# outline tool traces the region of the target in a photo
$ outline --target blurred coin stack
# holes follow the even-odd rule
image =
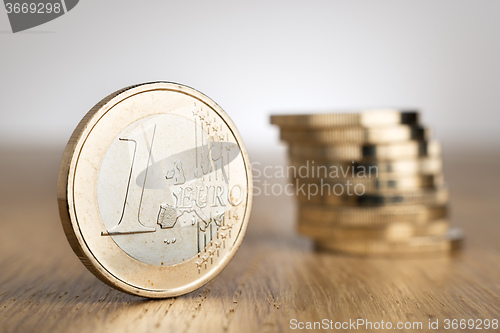
[[[271,115],[271,123],[280,127],[280,139],[287,142],[289,147],[289,163],[287,172],[293,184],[298,202],[298,231],[313,239],[317,249],[357,255],[384,256],[411,254],[447,253],[459,247],[463,236],[461,230],[449,227],[448,214],[448,191],[444,183],[440,144],[432,140],[430,130],[420,124],[418,112],[389,109],[343,114]]]

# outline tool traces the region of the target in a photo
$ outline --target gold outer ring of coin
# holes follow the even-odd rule
[[[249,158],[242,140],[234,124],[224,111],[212,100],[193,88],[170,82],[151,82],[127,87],[111,94],[95,105],[83,118],[73,133],[64,152],[59,173],[58,188],[58,203],[61,220],[65,233],[72,248],[84,265],[99,279],[113,288],[142,297],[157,298],[173,297],[190,292],[202,286],[219,274],[235,254],[243,239],[247,226],[252,204],[253,185]],[[88,163],[81,167],[81,161],[83,155],[102,162],[108,147],[91,146],[89,142],[99,145],[107,145],[106,140],[100,140],[99,135],[111,136],[104,127],[111,124],[110,132],[119,133],[123,127],[148,117],[170,113],[176,107],[182,107],[187,100],[196,102],[213,115],[218,115],[223,124],[229,128],[240,150],[244,167],[241,174],[246,174],[248,191],[243,202],[244,216],[240,216],[239,230],[233,229],[233,237],[221,251],[220,257],[216,258],[208,269],[197,270],[198,261],[203,253],[171,266],[157,266],[139,261],[126,253],[108,237],[96,238],[105,235],[101,230],[106,230],[99,216],[96,200],[89,199],[87,205],[82,199],[76,203],[82,189],[76,188],[75,181],[96,184],[99,165]],[[131,104],[138,96],[153,103],[158,102],[161,107],[157,108],[150,105],[148,107],[132,105],[125,112],[135,118],[130,121],[120,113],[124,111],[119,105],[128,99]],[[162,93],[181,95],[176,101],[179,105],[171,106]],[[86,237],[90,228],[96,229],[91,237]],[[109,114],[112,120],[101,123]],[[94,219],[84,214],[90,211]],[[76,178],[76,172],[81,176]]]
[[[315,186],[315,195],[312,194],[306,186],[302,189],[307,194],[298,193],[297,198],[300,203],[312,203],[336,206],[372,207],[389,206],[396,205],[433,204],[438,205],[447,203],[449,196],[448,188],[444,186],[438,189],[426,190],[396,191],[384,191],[368,192],[361,195],[339,195],[335,194],[335,189],[331,189],[329,193],[325,193],[321,194],[319,188],[317,194]],[[295,191],[299,192],[300,188]],[[327,191],[323,188],[323,192]]]
[[[377,226],[369,227],[365,226],[361,227],[329,226],[321,226],[315,225],[315,222],[302,219],[298,219],[298,232],[313,239],[326,241],[347,240],[372,240],[397,241],[406,240],[418,236],[440,236],[445,235],[448,230],[449,224],[448,219],[430,220],[425,224],[416,225],[409,222],[395,222],[387,224],[383,227]]]
[[[372,128],[356,127],[343,127],[331,128],[320,130],[291,130],[283,129],[280,134],[280,139],[285,142],[296,143],[319,144],[317,145],[348,143],[378,144],[398,142],[412,140],[429,140],[431,136],[431,131],[425,128],[406,125],[396,125],[392,126],[388,126]]]
[[[337,184],[345,185],[350,184],[354,186],[361,184],[367,191],[378,190],[383,190],[400,189],[404,190],[415,189],[423,189],[436,188],[444,185],[444,179],[443,175],[414,175],[416,176],[396,177],[387,177],[383,176],[379,177],[362,177],[332,178],[308,178],[294,177],[292,180],[297,188],[298,187],[303,184],[316,184],[320,186],[327,184],[334,186]]]
[[[362,110],[358,113],[333,113],[311,114],[283,115],[272,115],[270,119],[271,123],[280,127],[304,128],[312,128],[310,127],[321,128],[335,126],[360,126],[371,127],[392,125],[401,124],[417,124],[419,121],[419,114],[417,111],[392,109],[372,109],[368,110]]]
[[[361,256],[388,256],[436,254],[440,252],[445,253],[453,252],[460,249],[463,245],[464,235],[461,229],[454,227],[449,230],[445,236],[417,236],[405,241],[391,242],[376,240],[349,240],[343,241],[339,240],[331,241],[315,241],[315,246],[318,251],[331,251],[345,254]]]
[[[301,203],[298,207],[298,220],[314,221],[314,224],[320,226],[356,226],[361,227],[365,226],[370,227],[384,226],[391,223],[402,222],[409,222],[416,225],[424,224],[431,220],[442,219],[446,217],[448,213],[447,205],[419,205],[372,207],[337,207],[315,204]]]
[[[286,171],[291,174],[297,173],[300,177],[300,172],[304,173],[313,177],[311,171],[316,170],[320,172],[336,172],[340,174],[345,173],[349,174],[362,172],[366,173],[376,171],[380,175],[394,176],[420,174],[435,174],[442,173],[443,169],[443,163],[441,158],[437,157],[425,157],[400,159],[388,162],[368,162],[370,161],[360,162],[348,161],[344,162],[336,160],[311,159],[307,159],[292,157],[289,162],[290,171]]]
[[[430,157],[438,157],[441,153],[441,147],[439,143],[435,141],[410,141],[406,142],[390,144],[370,145],[343,144],[335,145],[325,145],[289,144],[289,155],[291,159],[297,158],[324,159],[331,159],[343,161],[382,160],[389,160],[405,158]]]

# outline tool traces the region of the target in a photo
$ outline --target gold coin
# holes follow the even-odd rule
[[[402,143],[371,145],[360,145],[352,144],[326,145],[320,146],[316,145],[298,144],[293,143],[289,145],[289,155],[291,159],[299,158],[304,159],[311,159],[316,160],[327,159],[343,161],[359,161],[374,160],[379,161],[399,159],[425,157],[439,157],[441,153],[441,148],[439,143],[435,141],[411,141]]]
[[[320,251],[331,251],[345,254],[365,256],[393,256],[408,255],[412,254],[417,255],[422,255],[427,254],[432,255],[438,253],[448,253],[460,249],[462,245],[464,237],[463,232],[457,228],[451,228],[445,236],[421,236],[413,237],[407,240],[402,241],[392,242],[377,240],[355,240],[315,241],[316,249]]]
[[[432,189],[404,191],[383,191],[365,192],[361,194],[361,190],[359,185],[350,187],[340,186],[329,187],[324,185],[320,187],[316,184],[309,184],[306,187],[304,183],[300,188],[295,189],[299,202],[304,203],[312,203],[336,206],[366,206],[370,207],[400,205],[412,205],[419,204],[426,205],[431,204],[435,205],[446,204],[448,200],[449,194],[447,188],[443,187],[436,189]]]
[[[248,156],[237,129],[225,112],[213,101],[198,91],[182,85],[164,82],[154,82],[129,87],[118,91],[105,98],[87,113],[73,133],[64,152],[59,175],[58,196],[59,209],[63,227],[72,248],[87,268],[102,281],[119,290],[140,296],[158,298],[178,296],[195,290],[214,278],[230,261],[241,243],[246,230],[252,203],[252,176]]]
[[[323,145],[328,144],[355,143],[370,144],[377,144],[392,143],[413,140],[429,140],[431,136],[429,130],[419,127],[404,125],[388,126],[371,128],[357,127],[341,127],[318,130],[311,129],[305,130],[283,129],[280,134],[281,140],[292,143],[302,143]]]
[[[320,187],[327,183],[331,188],[339,184],[345,187],[350,185],[353,186],[362,185],[366,191],[383,190],[399,189],[403,190],[436,188],[444,185],[444,177],[441,175],[417,175],[400,177],[394,176],[387,176],[383,175],[379,177],[374,176],[370,177],[357,177],[335,178],[300,178],[302,177],[291,178],[296,187],[299,187],[303,184],[316,184]]]
[[[362,110],[361,113],[333,113],[311,114],[285,115],[271,115],[271,124],[277,125],[283,128],[287,127],[296,128],[312,127],[321,128],[333,126],[362,126],[369,127],[384,126],[402,124],[417,124],[419,120],[419,115],[417,111],[408,111],[393,109],[373,109],[371,110]]]
[[[425,224],[430,220],[444,219],[447,216],[448,210],[446,205],[396,205],[380,207],[339,207],[307,203],[300,203],[298,207],[298,219],[309,221],[315,225],[322,226],[377,226],[384,226],[391,223],[404,222],[408,222],[417,225]]]
[[[442,159],[438,157],[431,157],[409,158],[383,162],[374,162],[366,161],[362,162],[348,161],[344,162],[335,160],[311,159],[305,159],[298,157],[291,157],[287,171],[290,176],[311,177],[311,178],[326,175],[331,178],[336,177],[353,177],[362,175],[373,174],[375,173],[381,175],[387,174],[388,176],[397,175],[430,174],[440,174],[443,170],[443,166]]]
[[[382,227],[378,226],[369,227],[365,226],[361,227],[329,226],[319,226],[313,221],[299,219],[298,224],[298,229],[299,233],[317,240],[330,242],[351,240],[355,241],[362,240],[373,240],[396,241],[407,240],[413,237],[420,236],[440,236],[445,235],[448,230],[449,224],[448,219],[430,220],[425,224],[416,225],[410,222],[397,222],[389,223]]]

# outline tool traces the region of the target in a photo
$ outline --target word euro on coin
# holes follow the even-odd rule
[[[174,83],[156,82],[127,87],[112,94],[93,107],[76,128],[67,145],[60,167],[58,197],[61,220],[68,239],[74,251],[89,270],[105,283],[122,291],[141,296],[158,298],[178,296],[197,289],[213,278],[226,266],[241,244],[248,223],[252,202],[252,179],[248,155],[236,128],[226,113],[212,100],[194,89]]]

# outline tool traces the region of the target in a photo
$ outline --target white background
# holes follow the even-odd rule
[[[111,92],[135,83],[157,80],[180,82],[200,90],[220,104],[233,119],[250,149],[278,149],[277,130],[269,125],[269,113],[385,106],[417,107],[423,109],[423,119],[446,145],[459,148],[465,145],[498,144],[500,140],[500,1],[473,0],[417,1],[331,1],[164,1],[82,0],[74,9],[56,20],[17,34],[11,33],[5,9],[0,7],[0,144],[64,145],[81,118],[96,103]]]

